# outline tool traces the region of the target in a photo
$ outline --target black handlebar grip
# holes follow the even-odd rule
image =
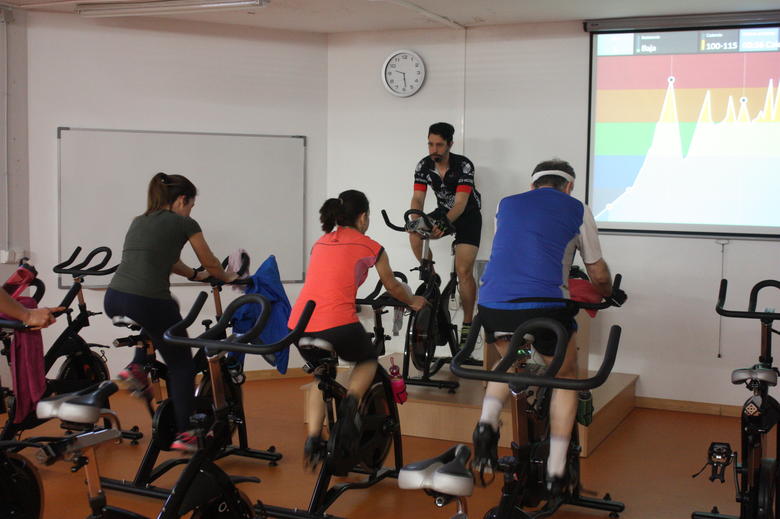
[[[0,319],[0,328],[5,328],[19,330],[27,329],[29,327],[21,321],[16,320],[12,320]]]
[[[100,276],[110,274],[116,271],[118,264],[108,269],[103,269],[111,258],[112,254],[110,248],[103,246],[96,248],[89,253],[84,261],[74,266],[70,266],[80,253],[82,249],[79,245],[67,260],[56,265],[53,269],[54,273],[71,275],[75,277],[94,275]],[[95,265],[90,267],[89,265],[100,252],[104,254],[103,258]]]
[[[722,315],[723,313],[727,290],[728,283],[727,279],[722,279],[720,285],[719,289],[719,293],[716,308],[716,312]]]
[[[613,282],[613,291],[618,290],[622,281],[622,275],[618,273],[618,274],[615,275]]]
[[[749,299],[749,303],[748,312],[755,312],[757,304],[758,293],[764,288],[769,287],[774,287],[780,289],[780,281],[770,280],[763,280],[755,285],[751,290]]]
[[[65,273],[61,271],[71,263],[72,263],[81,251],[83,249],[79,246],[77,246],[71,255],[68,259],[58,264],[53,267],[53,271],[56,273]]]
[[[401,232],[406,232],[406,231],[405,227],[401,227],[394,224],[390,221],[389,216],[388,216],[386,211],[383,209],[381,213],[385,222],[388,227],[394,230]]]
[[[30,286],[35,287],[35,291],[32,296],[34,300],[38,303],[40,303],[45,293],[46,289],[45,285],[42,280],[36,278],[31,281]]]

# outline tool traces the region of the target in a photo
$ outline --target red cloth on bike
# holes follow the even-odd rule
[[[602,296],[589,281],[576,278],[570,278],[568,281],[568,286],[571,300],[589,303],[600,303],[603,298]],[[586,309],[586,311],[591,317],[595,317],[597,313],[597,310]]]
[[[10,354],[10,364],[12,376],[12,386],[16,401],[14,421],[15,424],[21,423],[30,413],[34,412],[38,401],[43,397],[46,387],[42,336],[40,330],[15,330],[13,343]],[[37,302],[32,297],[18,297],[17,301],[27,308],[37,308]],[[13,319],[6,316],[1,317],[5,319]]]

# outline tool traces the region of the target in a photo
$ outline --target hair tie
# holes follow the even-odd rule
[[[168,185],[170,182],[168,175],[162,172],[160,172],[160,182],[165,185]]]

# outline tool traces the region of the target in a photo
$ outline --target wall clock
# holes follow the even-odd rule
[[[425,65],[421,57],[413,51],[407,50],[399,50],[390,54],[383,64],[381,71],[381,79],[386,89],[392,94],[401,97],[408,97],[418,92],[423,85],[425,78]]]

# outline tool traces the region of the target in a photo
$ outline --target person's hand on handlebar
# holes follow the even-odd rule
[[[45,328],[56,322],[56,318],[54,314],[65,310],[65,307],[57,307],[53,308],[43,307],[44,308],[28,309],[27,317],[21,320],[25,323],[24,324],[34,330]]]
[[[605,298],[605,300],[614,306],[619,307],[623,305],[627,301],[627,296],[626,292],[619,288],[613,289],[613,290],[611,295]]]
[[[430,303],[422,296],[411,296],[411,301],[407,304],[413,311],[417,312]]]

